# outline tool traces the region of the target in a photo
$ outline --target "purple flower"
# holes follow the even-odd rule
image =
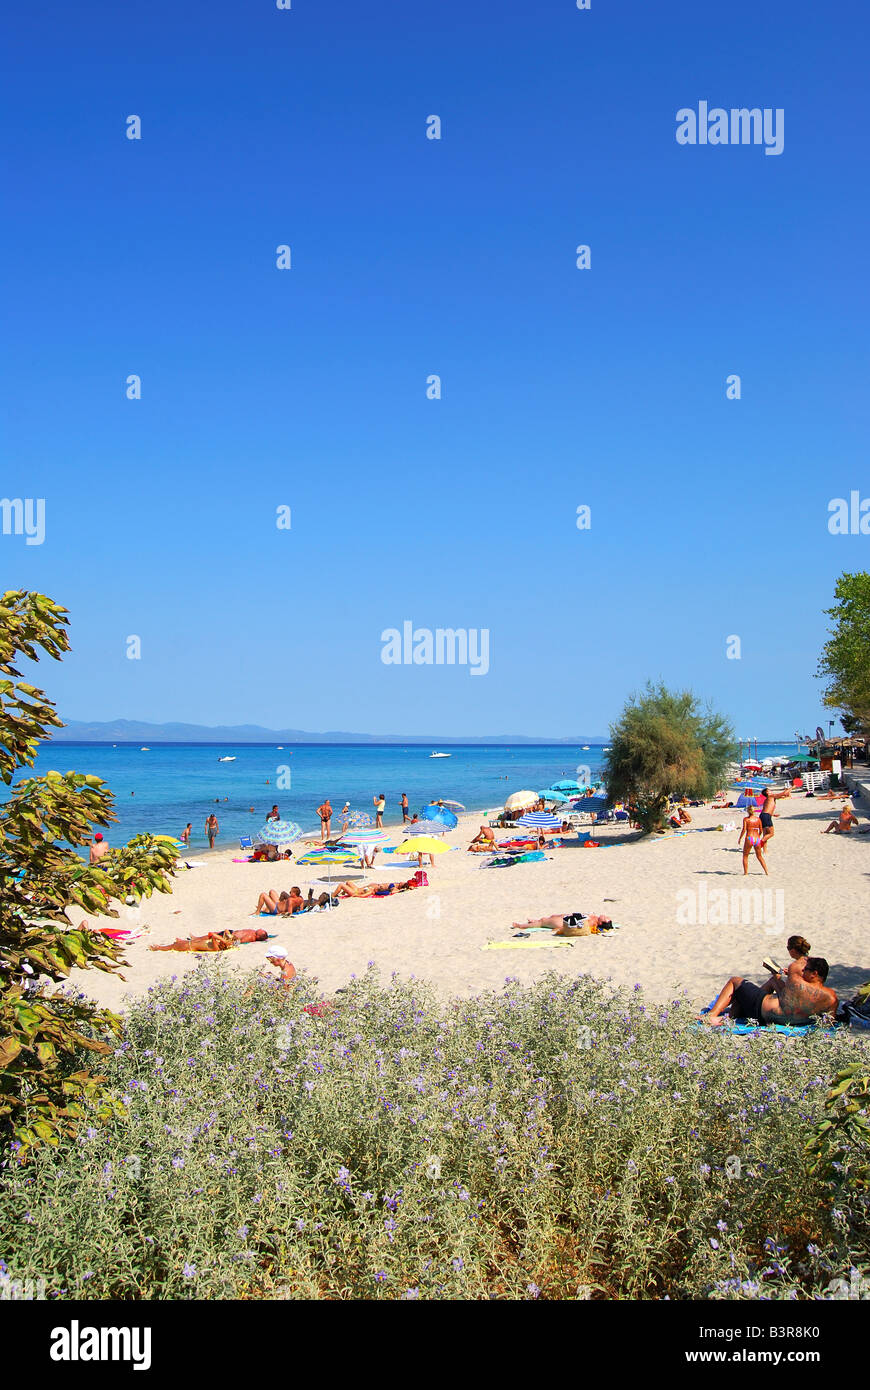
[[[535,1299],[540,1294],[541,1290],[534,1282],[530,1282],[527,1286],[528,1291]]]
[[[197,1274],[197,1269],[195,1264],[189,1263],[185,1263],[182,1273],[185,1280],[188,1281],[192,1280]]]

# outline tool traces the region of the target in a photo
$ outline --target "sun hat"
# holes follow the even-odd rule
[[[288,952],[283,946],[278,946],[267,950],[267,958],[284,959],[288,959]]]

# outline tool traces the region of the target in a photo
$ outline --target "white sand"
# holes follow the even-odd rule
[[[738,829],[643,839],[614,825],[595,832],[603,848],[585,850],[577,839],[549,852],[548,861],[501,869],[482,868],[484,858],[464,849],[483,817],[469,814],[444,842],[463,848],[437,856],[428,888],[380,900],[344,901],[335,911],[261,920],[250,916],[261,890],[311,884],[322,875],[317,868],[231,862],[232,851],[195,855],[206,866],[178,874],[171,895],[153,895],[135,914],[151,931],[126,948],[125,980],[96,972],[73,972],[72,981],[94,998],[115,1008],[157,980],[189,970],[202,956],[149,952],[148,945],[225,928],[265,926],[288,951],[298,970],[315,974],[327,994],[374,961],[386,977],[393,971],[431,981],[441,995],[465,995],[500,986],[507,975],[531,982],[554,968],[566,974],[588,973],[629,988],[638,981],[651,998],[664,1001],[685,992],[698,1005],[710,999],[731,973],[763,979],[762,956],[786,963],[785,937],[800,931],[831,964],[830,984],[847,997],[870,976],[870,942],[865,943],[862,913],[870,870],[870,836],[819,834],[842,804],[797,796],[779,803],[767,879],[754,857],[744,879],[737,841],[742,812],[693,808],[693,828],[735,821]],[[573,910],[608,914],[621,928],[609,935],[575,939],[571,948],[482,951],[486,941],[510,939],[514,920]],[[766,921],[740,920],[741,903],[731,924],[716,925],[714,892],[724,889],[769,889]],[[264,965],[266,945],[254,943],[220,955],[222,967],[245,971]],[[686,896],[706,890],[708,921],[686,922]],[[369,873],[368,878],[385,883],[412,873],[411,869]],[[360,872],[333,866],[334,875]]]

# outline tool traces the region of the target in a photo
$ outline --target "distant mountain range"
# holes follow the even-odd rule
[[[569,738],[544,738],[513,734],[459,737],[434,734],[425,735],[365,734],[340,731],[317,733],[293,729],[274,730],[255,725],[227,726],[206,726],[176,722],[161,724],[119,719],[105,722],[69,721],[65,727],[52,735],[52,742],[79,742],[218,743],[357,744],[422,744],[437,748],[443,745],[473,744],[482,745],[560,744],[577,745],[607,743],[602,735],[579,735]]]

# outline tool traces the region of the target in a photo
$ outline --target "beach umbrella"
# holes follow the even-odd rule
[[[458,817],[445,805],[440,805],[436,803],[430,803],[422,808],[420,813],[421,821],[437,821],[442,823],[445,828],[450,829],[455,828],[458,824]]]
[[[443,799],[440,804],[451,809],[464,811],[466,808],[465,804],[453,800]]]
[[[569,795],[562,791],[551,788],[542,791],[538,794],[541,798],[561,804],[570,800]]]
[[[282,820],[270,820],[253,835],[255,843],[275,845],[279,850],[285,849],[297,841],[304,833],[298,824]]]
[[[443,822],[430,820],[420,820],[413,824],[413,835],[432,835],[439,836],[443,835],[447,832],[448,828]]]
[[[351,813],[348,819],[349,826],[356,828],[362,828],[372,826],[372,817],[367,813],[358,811]]]
[[[552,790],[570,793],[575,793],[582,790],[579,783],[573,779],[563,779],[552,784]]]
[[[434,854],[448,851],[449,847],[439,840],[430,836],[415,836],[403,842],[399,847],[400,851],[416,854]]]
[[[749,807],[755,808],[762,798],[751,794],[748,796],[743,792],[738,798],[735,804],[737,808],[745,809]]]
[[[537,803],[540,798],[537,792],[529,790],[522,790],[508,796],[504,804],[504,811],[521,810]]]
[[[545,812],[533,812],[523,814],[516,823],[522,827],[542,830],[560,828],[562,823],[560,818]]]

